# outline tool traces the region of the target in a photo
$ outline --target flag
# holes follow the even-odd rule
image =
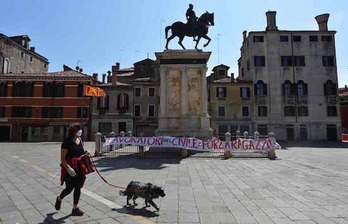
[[[93,87],[91,86],[85,85],[84,94],[85,96],[89,96],[102,97],[106,96],[106,94],[103,90],[103,89],[97,87]]]

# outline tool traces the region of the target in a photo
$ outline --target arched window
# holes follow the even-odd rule
[[[259,96],[263,96],[267,95],[267,84],[265,84],[262,80],[258,80],[256,84],[254,84],[254,95]]]
[[[7,58],[5,58],[4,61],[3,73],[5,73],[6,74],[10,72],[10,60]]]
[[[23,82],[15,82],[13,85],[13,96],[33,97],[34,83],[32,82],[27,82],[21,81]]]
[[[331,81],[333,80],[327,80],[326,84],[323,85],[325,85],[324,87],[325,95],[336,95],[336,85]]]
[[[286,96],[290,96],[291,94],[291,82],[288,80],[286,80],[283,85],[284,85],[284,95]]]
[[[308,94],[308,88],[306,83],[305,83],[301,80],[300,79],[297,83],[297,92],[298,96],[307,96]]]
[[[128,109],[129,107],[129,98],[128,94],[124,94],[126,93],[122,94],[118,94],[117,101],[117,109]]]

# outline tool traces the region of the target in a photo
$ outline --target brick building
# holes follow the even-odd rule
[[[44,57],[36,52],[35,47],[30,47],[30,39],[27,35],[23,35],[10,37],[0,33],[0,73],[47,73],[49,63],[48,59]]]
[[[83,89],[85,84],[91,84],[93,80],[92,77],[73,70],[64,65],[64,71],[49,73],[22,73],[0,74],[0,141],[60,141],[65,135],[69,124],[73,122],[81,122],[84,127],[84,138],[87,139],[89,116],[89,97],[83,97]]]

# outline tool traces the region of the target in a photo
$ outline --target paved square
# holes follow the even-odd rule
[[[278,160],[272,161],[265,159],[232,159],[226,160],[203,158],[190,158],[182,160],[178,158],[110,158],[103,157],[96,159],[96,164],[108,181],[117,185],[125,186],[132,180],[154,183],[165,187],[166,197],[155,201],[161,208],[157,213],[153,208],[143,209],[144,200],[138,199],[139,206],[134,209],[122,208],[126,201],[125,197],[119,196],[119,190],[106,185],[95,173],[88,175],[81,198],[80,208],[86,213],[83,217],[69,217],[72,206],[72,195],[63,200],[61,211],[57,212],[54,208],[55,197],[62,190],[59,179],[60,171],[59,163],[60,143],[0,143],[0,222],[7,223],[258,223],[262,224],[267,223],[348,223],[348,148],[310,147],[290,147],[284,150],[277,150]],[[94,143],[87,142],[86,147],[93,152]]]

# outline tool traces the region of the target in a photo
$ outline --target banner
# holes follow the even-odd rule
[[[342,142],[344,142],[348,143],[348,134],[342,134]]]
[[[225,142],[218,139],[205,139],[201,140],[196,138],[182,137],[158,136],[160,137],[122,137],[114,137],[106,138],[105,146],[114,145],[133,145],[140,146],[159,147],[180,148],[198,151],[215,151],[213,152],[222,151],[220,152],[229,151],[247,151],[247,150],[268,152],[272,149],[275,149],[278,144],[274,138],[260,139],[242,139],[240,138],[234,141],[229,142]]]
[[[84,94],[85,96],[89,96],[102,97],[106,96],[105,92],[100,88],[98,87],[94,87],[86,85],[85,84]]]

